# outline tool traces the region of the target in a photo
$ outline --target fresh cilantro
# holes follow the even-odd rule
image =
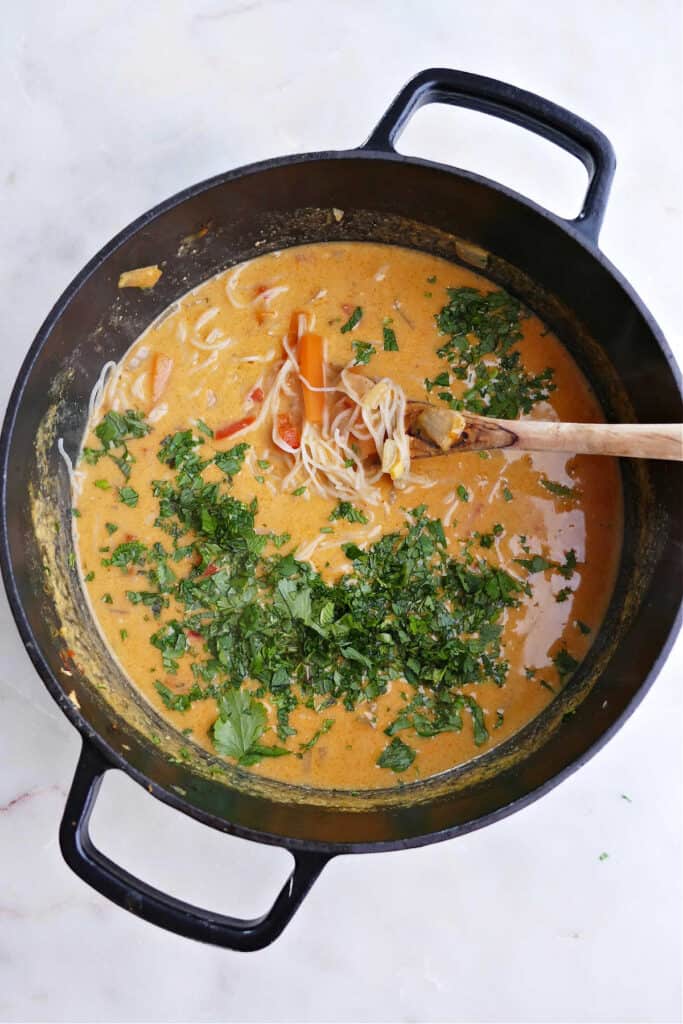
[[[302,756],[304,752],[310,750],[319,740],[325,734],[335,725],[335,719],[326,718],[323,721],[321,726],[308,741],[299,745],[299,752],[297,756]]]
[[[575,623],[576,626],[582,634],[587,635],[591,633],[591,629],[586,623],[581,620],[576,620]]]
[[[403,742],[399,737],[394,737],[388,745],[382,752],[376,762],[378,766],[388,769],[396,773],[401,773],[407,770],[416,758],[416,751]]]
[[[133,488],[129,486],[119,487],[118,491],[121,502],[129,507],[134,508],[137,506],[139,498],[138,492]]]
[[[110,559],[103,560],[103,564],[107,566],[116,566],[122,569],[127,569],[131,566],[136,565],[142,565],[146,562],[147,550],[146,546],[139,541],[133,540],[118,545],[113,552]]]
[[[540,482],[542,486],[552,494],[560,497],[569,499],[577,497],[577,492],[575,488],[568,487],[560,483],[543,478]]]
[[[219,698],[219,716],[212,728],[213,743],[220,754],[236,759],[241,765],[253,765],[264,757],[282,756],[290,753],[286,748],[262,745],[258,741],[264,732],[267,724],[267,716],[265,706],[242,689],[232,689]]]
[[[303,485],[294,490],[293,492],[292,490],[292,495],[296,497],[301,496],[306,492],[306,487],[307,486]]]
[[[471,287],[447,288],[448,302],[435,317],[438,331],[448,338],[436,353],[448,362],[450,372],[456,380],[462,382],[464,389],[460,395],[442,391],[439,397],[455,409],[503,418],[515,419],[522,412],[528,413],[536,402],[546,399],[555,386],[552,381],[553,372],[549,367],[536,375],[529,374],[521,364],[521,355],[516,346],[523,338],[519,320],[527,315],[520,303],[502,290],[485,293]]]
[[[90,582],[95,579],[95,575],[94,571],[89,571],[84,577],[84,581],[86,582]]]
[[[539,554],[535,554],[530,559],[521,559],[517,558],[513,560],[519,564],[531,574],[545,571],[554,567],[555,563],[549,561]]]
[[[399,351],[399,348],[395,332],[391,327],[385,325],[383,328],[383,345],[384,351]]]
[[[121,641],[125,642],[128,637],[128,631],[125,629],[120,629],[119,633]]]
[[[98,479],[93,482],[94,486],[102,490],[110,490],[111,484],[105,479]]]
[[[572,656],[568,652],[566,648],[561,648],[552,658],[554,664],[562,684],[578,668],[579,662]]]
[[[332,521],[343,519],[351,523],[368,524],[368,518],[363,511],[357,508],[348,501],[340,501],[329,516],[329,520]]]
[[[214,432],[202,419],[198,419],[194,422],[196,422],[197,429],[206,436],[211,439],[214,437]]]
[[[372,357],[376,354],[376,350],[375,346],[368,342],[360,341],[352,342],[355,355],[354,365],[367,365],[370,361]]]
[[[458,484],[456,489],[458,497],[464,502],[469,502],[469,493],[466,488],[463,484]]]
[[[568,600],[571,596],[573,592],[571,587],[564,587],[555,594],[555,601],[558,603],[562,603]]]
[[[503,497],[506,502],[513,500],[513,495],[506,484],[503,488]]]
[[[109,522],[105,522],[105,528],[110,536],[118,530],[118,526],[116,524]]]
[[[353,311],[346,322],[340,327],[340,331],[342,334],[347,333],[353,330],[361,320],[363,315],[363,309],[358,305]]]
[[[234,477],[241,469],[244,463],[246,453],[251,446],[247,443],[241,443],[215,456],[214,461],[218,468],[230,478]]]
[[[113,599],[111,595],[112,594],[106,593],[104,594],[103,594],[101,599],[103,603],[110,605],[113,604]]]

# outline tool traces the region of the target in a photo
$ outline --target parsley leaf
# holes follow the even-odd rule
[[[291,753],[283,747],[262,745],[257,742],[265,730],[267,722],[267,715],[264,705],[242,689],[232,689],[219,698],[219,716],[213,725],[212,732],[214,744],[219,753],[234,758],[242,765],[253,765],[266,756],[281,756]]]

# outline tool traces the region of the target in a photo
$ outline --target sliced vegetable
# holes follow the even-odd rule
[[[277,430],[280,437],[285,444],[294,449],[299,449],[301,442],[301,436],[299,428],[292,420],[288,413],[280,413],[277,417]]]
[[[221,440],[230,437],[254,423],[256,418],[255,416],[245,416],[239,420],[224,426],[215,431],[214,436],[215,440]]]
[[[322,424],[323,418],[325,392],[312,390],[312,388],[323,388],[325,381],[324,352],[323,339],[319,334],[305,333],[301,338],[299,344],[299,359],[301,374],[304,379],[303,386],[303,394],[305,415],[307,420],[312,423]]]

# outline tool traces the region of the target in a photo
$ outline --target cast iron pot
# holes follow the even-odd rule
[[[265,947],[282,932],[323,867],[335,855],[400,849],[451,838],[493,822],[541,796],[588,759],[618,729],[649,688],[674,638],[680,601],[680,466],[622,462],[626,539],[615,596],[587,659],[545,712],[503,745],[437,778],[375,793],[311,791],[253,777],[195,748],[187,764],[179,752],[184,743],[128,683],[99,636],[73,569],[69,476],[56,444],[58,437],[74,459],[86,423],[88,398],[105,360],[119,359],[143,329],[185,291],[230,265],[268,251],[315,241],[368,240],[413,246],[473,266],[520,297],[550,324],[574,354],[598,393],[609,419],[681,422],[681,394],[672,355],[647,309],[596,247],[614,168],[613,148],[599,131],[557,105],[497,81],[449,70],[427,70],[402,90],[364,146],[355,150],[280,158],[226,173],[184,191],[139,218],[98,253],[61,296],[36,337],[19,374],[7,410],[1,441],[1,560],[10,605],[27,650],[50,693],[83,737],[83,747],[61,826],[61,850],[72,869],[100,893],[139,916],[180,934],[241,951]],[[268,913],[256,920],[239,920],[187,905],[134,877],[98,851],[89,836],[88,823],[103,773],[118,767],[166,803],[219,830],[291,850],[294,870]],[[443,102],[491,113],[548,138],[583,161],[590,180],[582,213],[570,222],[551,214],[507,189],[470,173],[395,153],[394,143],[413,111],[428,102]],[[164,268],[160,283],[148,293],[116,288],[121,271],[157,262]]]

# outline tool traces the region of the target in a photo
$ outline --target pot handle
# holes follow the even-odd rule
[[[89,833],[89,821],[104,774],[111,766],[88,740],[84,740],[82,749],[60,827],[60,846],[66,862],[79,877],[106,898],[142,918],[177,934],[233,950],[250,951],[262,949],[271,943],[282,933],[320,873],[333,854],[292,850],[295,867],[268,912],[259,918],[246,920],[229,917],[196,907],[168,895],[137,878],[102,854],[93,843]]]
[[[593,242],[597,242],[608,199],[616,163],[614,151],[610,142],[601,131],[569,111],[537,95],[491,78],[454,70],[434,68],[423,71],[407,83],[384,114],[362,149],[375,151],[394,152],[395,143],[411,117],[420,107],[428,103],[439,102],[481,111],[519,125],[553,142],[579,159],[588,172],[589,182],[582,209],[577,218],[567,220]]]

